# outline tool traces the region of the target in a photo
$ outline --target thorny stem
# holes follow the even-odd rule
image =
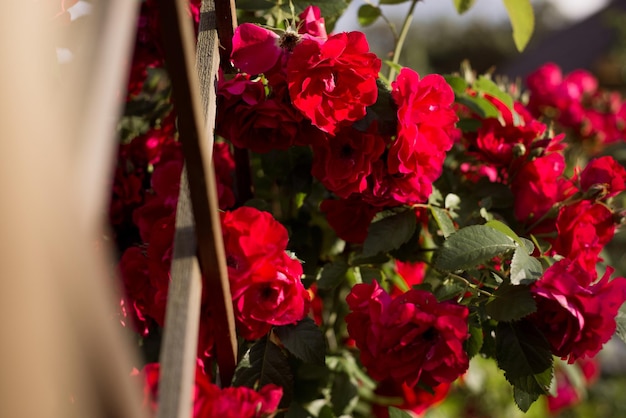
[[[412,0],[409,10],[405,19],[402,26],[400,34],[397,40],[393,54],[392,61],[392,65],[390,67],[388,79],[390,83],[395,80],[396,72],[395,67],[398,65],[402,49],[405,41],[414,16],[413,17],[415,7],[420,0]]]
[[[483,290],[463,277],[452,273],[448,273],[448,277],[452,278],[463,283],[474,290],[479,294],[490,297],[493,296],[491,293]]]

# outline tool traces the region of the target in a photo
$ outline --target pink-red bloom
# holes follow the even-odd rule
[[[626,189],[626,169],[621,165],[611,156],[604,156],[590,161],[580,175],[580,181],[581,191],[588,193],[592,193],[594,197],[612,197]]]
[[[391,379],[397,383],[413,388],[419,383],[432,387],[452,382],[468,369],[469,361],[463,347],[463,343],[468,337],[467,319],[469,311],[466,307],[450,302],[438,302],[433,294],[426,291],[413,289],[392,299],[377,283],[370,284],[356,284],[346,299],[352,312],[346,316],[348,331],[359,349],[361,361],[371,376],[380,381]]]
[[[609,280],[614,269],[608,267],[601,280],[595,281],[596,276],[568,259],[563,259],[548,268],[541,279],[532,285],[531,290],[537,305],[537,311],[530,317],[534,324],[541,330],[548,341],[554,354],[561,357],[571,363],[580,358],[594,356],[615,332],[616,326],[615,318],[620,307],[626,299],[626,279],[621,277]]]
[[[272,384],[268,384],[262,387],[258,392],[247,387],[231,387],[222,389],[211,383],[209,378],[198,364],[196,371],[193,399],[193,418],[262,418],[274,414],[282,397],[282,388]],[[157,362],[145,365],[141,372],[136,371],[132,374],[143,380],[144,408],[151,416],[155,416],[158,407],[160,366]]]
[[[345,32],[330,36],[325,42],[309,39],[303,39],[296,46],[287,64],[287,78],[291,100],[294,106],[317,127],[330,134],[334,135],[339,126],[363,118],[366,113],[366,107],[375,103],[378,96],[376,81],[381,65],[380,59],[370,52],[368,43],[362,32]]]
[[[269,214],[250,207],[242,207],[230,212],[222,213],[222,227],[234,308],[240,334],[245,338],[251,340],[260,338],[269,332],[272,326],[292,324],[302,319],[308,313],[310,296],[301,281],[303,271],[299,261],[291,257],[285,252],[288,238],[286,229]]]

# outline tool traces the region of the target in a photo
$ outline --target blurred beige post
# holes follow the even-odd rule
[[[141,417],[139,392],[128,376],[134,354],[116,326],[113,317],[115,302],[110,288],[113,283],[107,248],[98,247],[109,193],[109,181],[115,140],[112,136],[123,99],[123,87],[138,5],[138,1],[111,0],[92,3],[94,24],[80,34],[89,56],[75,63],[71,81],[58,88],[63,75],[56,61],[53,27],[58,30],[46,8],[55,1],[23,1],[7,2],[0,17],[3,35],[0,39],[0,81],[2,137],[0,141],[0,326],[0,416],[33,418],[104,417]],[[117,35],[110,37],[114,19]]]

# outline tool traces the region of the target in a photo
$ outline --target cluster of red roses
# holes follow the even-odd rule
[[[584,70],[576,70],[564,76],[560,68],[552,63],[547,63],[527,78],[527,86],[531,94],[528,106],[532,113],[536,115],[546,114],[576,137],[583,141],[587,147],[593,150],[599,150],[605,145],[623,139],[626,132],[626,104],[619,93],[606,91],[599,88],[598,81],[593,75]]]
[[[258,391],[245,387],[227,388],[221,389],[210,381],[210,377],[205,374],[204,368],[198,365],[196,369],[193,404],[193,417],[216,418],[264,417],[272,415],[278,407],[282,394],[282,388],[272,384],[265,385]],[[152,414],[156,414],[158,403],[158,387],[160,372],[160,367],[158,363],[150,363],[145,365],[141,372],[134,370],[133,375],[142,380],[144,397],[143,402],[144,408]]]
[[[371,51],[363,34],[358,31],[327,36],[318,7],[310,6],[300,16],[299,34],[289,30],[280,37],[273,32],[253,24],[242,24],[237,28],[233,41],[232,63],[243,72],[220,82],[217,132],[237,146],[259,152],[288,148],[293,145],[310,145],[314,151],[312,175],[341,200],[324,200],[321,208],[340,238],[354,242],[363,242],[369,222],[382,208],[425,202],[432,190],[432,183],[441,173],[446,152],[452,147],[452,136],[457,118],[452,107],[454,94],[441,75],[430,75],[422,79],[412,70],[404,68],[392,86],[391,94],[376,84],[381,62]],[[367,120],[368,109],[378,101],[397,107],[396,128],[386,133],[378,121],[356,127],[354,121]]]
[[[509,193],[507,206],[486,209],[511,213],[507,222],[523,236],[533,235],[539,242],[534,254],[559,258],[530,288],[538,309],[527,318],[546,336],[553,354],[573,362],[596,354],[614,332],[617,311],[626,298],[626,278],[610,279],[610,267],[598,281],[596,269],[603,248],[613,236],[618,218],[609,205],[612,198],[626,189],[626,170],[611,157],[599,157],[566,176],[565,135],[554,136],[539,115],[554,117],[562,124],[606,144],[621,135],[622,102],[601,92],[587,73],[572,73],[563,80],[557,67],[546,66],[528,80],[531,94],[529,107],[488,94],[483,97],[497,112],[498,117],[480,115],[472,108],[455,104],[455,93],[443,77],[432,74],[421,78],[414,70],[402,69],[388,91],[378,79],[381,62],[371,51],[362,32],[327,35],[319,9],[311,6],[301,14],[297,32],[290,28],[281,36],[254,24],[240,24],[233,39],[232,64],[242,72],[232,75],[219,74],[216,132],[235,146],[260,153],[300,146],[310,147],[313,154],[311,174],[329,191],[319,206],[338,238],[361,245],[366,239],[372,218],[385,209],[426,203],[450,153],[457,157],[450,169],[468,191],[496,185]],[[348,331],[360,352],[361,363],[379,383],[378,394],[403,397],[406,409],[421,410],[427,403],[444,396],[450,384],[467,370],[468,307],[449,301],[439,302],[431,292],[416,289],[388,294],[377,281],[353,286],[346,300],[351,312],[346,317]],[[150,130],[120,147],[110,214],[121,256],[119,267],[126,294],[123,307],[144,336],[153,324],[163,326],[173,242],[175,213],[183,160],[176,138],[173,111],[153,124]],[[309,311],[310,297],[302,282],[302,264],[287,251],[288,231],[269,214],[247,206],[220,214],[238,335],[250,341],[266,336],[273,327],[298,323]],[[225,408],[250,408],[250,417],[275,411],[280,396],[274,387],[264,387],[259,394],[240,388],[219,392],[200,371],[196,383],[196,416],[229,416]],[[164,66],[153,4],[144,1],[129,86],[129,101],[145,90],[146,69]],[[230,209],[235,203],[232,187],[234,163],[227,143],[216,141],[214,155],[221,209]],[[396,268],[411,286],[424,279],[427,265],[397,262]],[[212,336],[210,317],[202,316],[199,342],[199,357],[211,354]],[[147,390],[154,395],[158,364],[146,368]],[[462,131],[454,126],[459,119],[478,123]],[[470,84],[461,93],[473,97],[483,94]],[[428,231],[428,214],[418,211],[419,222]],[[197,22],[199,1],[192,1],[191,11]],[[432,387],[438,396],[432,397],[422,386]]]

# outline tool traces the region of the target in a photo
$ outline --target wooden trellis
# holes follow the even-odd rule
[[[237,346],[232,305],[221,232],[214,169],[212,161],[213,137],[215,122],[216,100],[215,92],[220,55],[220,42],[227,47],[221,51],[229,51],[235,22],[234,0],[203,0],[196,60],[196,42],[185,0],[160,0],[159,4],[167,66],[172,81],[174,102],[177,110],[179,133],[185,161],[177,210],[175,243],[161,357],[160,395],[158,418],[191,417],[191,403],[194,378],[202,286],[208,296],[214,325],[216,352],[219,377],[222,385],[229,385],[234,373],[237,357]]]

